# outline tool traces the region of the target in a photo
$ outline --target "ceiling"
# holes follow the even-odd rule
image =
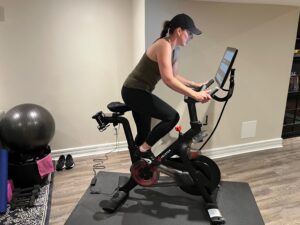
[[[267,4],[284,5],[296,6],[300,7],[300,0],[195,0],[197,1],[201,1],[216,2],[220,2],[237,3],[260,4]]]

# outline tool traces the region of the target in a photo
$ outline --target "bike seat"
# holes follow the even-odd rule
[[[124,114],[126,112],[131,110],[132,109],[128,107],[125,103],[117,102],[112,102],[107,105],[108,109],[112,112],[118,112],[122,114]]]

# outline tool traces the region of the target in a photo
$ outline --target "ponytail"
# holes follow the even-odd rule
[[[169,32],[170,26],[170,24],[171,26],[170,21],[165,21],[163,26],[163,30],[161,31],[160,38],[166,37]]]

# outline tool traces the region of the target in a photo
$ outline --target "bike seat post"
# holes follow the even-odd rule
[[[191,102],[186,103],[188,104],[188,108],[190,119],[191,122],[195,122],[198,121],[198,117],[197,116],[195,103]]]

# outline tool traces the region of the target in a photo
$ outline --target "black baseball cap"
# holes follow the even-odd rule
[[[173,17],[170,22],[170,27],[174,28],[181,27],[181,28],[189,30],[191,32],[196,35],[200,35],[202,32],[195,26],[194,22],[191,17],[183,13],[181,14],[179,14]]]

